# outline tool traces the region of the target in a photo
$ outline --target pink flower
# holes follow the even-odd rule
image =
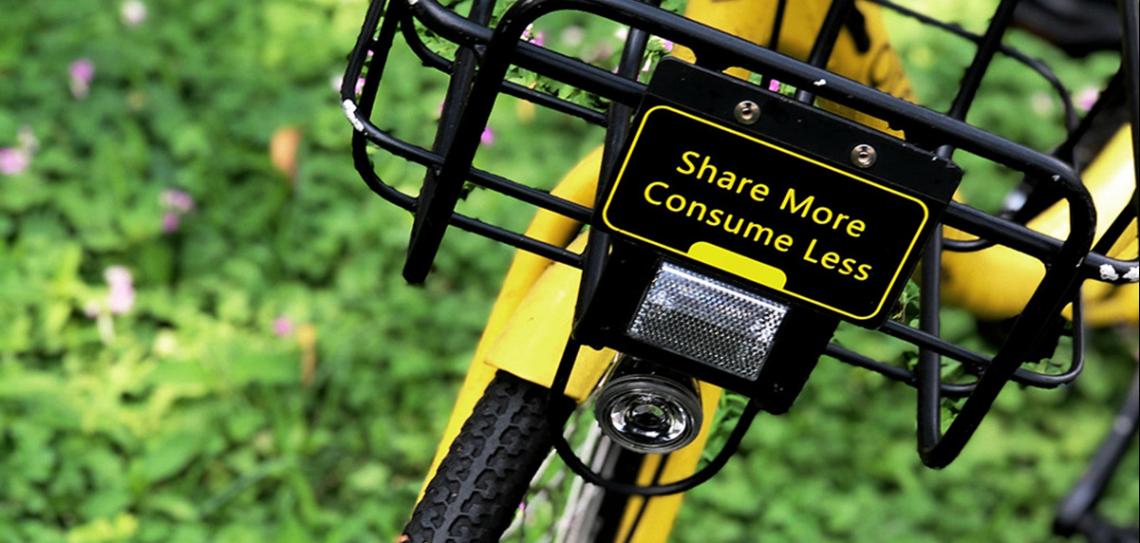
[[[162,192],[161,197],[162,204],[167,208],[177,213],[182,214],[192,211],[195,207],[195,203],[193,197],[183,190],[177,189],[167,189]]]
[[[162,219],[161,228],[164,233],[172,233],[178,230],[181,224],[181,217],[194,209],[195,203],[193,197],[185,191],[178,189],[167,189],[161,192],[160,200],[162,205],[165,209]]]
[[[521,37],[524,40],[537,46],[543,46],[545,42],[545,36],[543,32],[535,32],[533,29],[533,24],[526,26]]]
[[[181,222],[181,218],[179,214],[174,212],[167,212],[163,214],[162,221],[162,231],[165,233],[172,233],[178,230]]]
[[[657,45],[660,49],[666,53],[671,53],[674,47],[674,43],[671,41],[663,38],[655,37],[654,36],[653,40]]]
[[[121,315],[130,311],[135,301],[135,292],[133,286],[133,278],[128,268],[121,266],[110,266],[104,272],[104,278],[110,288],[107,298],[107,308],[112,314]]]
[[[769,83],[768,90],[772,92],[779,92],[781,88],[781,84],[778,80],[772,79]]]
[[[273,333],[279,337],[286,337],[292,334],[295,328],[295,322],[286,315],[279,315],[273,322]]]
[[[90,59],[82,58],[74,61],[70,64],[69,69],[70,86],[71,92],[75,98],[85,98],[89,92],[91,83],[95,74],[95,68],[93,63]]]
[[[360,95],[362,92],[365,82],[365,78],[359,77],[356,82],[354,90],[355,94]]]
[[[1083,111],[1087,111],[1092,108],[1092,107],[1099,98],[1099,90],[1095,87],[1090,86],[1079,90],[1074,98],[1074,100],[1076,107]]]
[[[25,171],[28,167],[30,163],[30,154],[25,148],[0,148],[0,174],[5,175],[17,175]]]
[[[112,314],[121,315],[125,314],[131,310],[135,301],[135,293],[133,289],[112,289],[109,294],[107,300],[107,307]]]
[[[104,278],[108,285],[113,288],[126,288],[131,286],[133,281],[132,275],[128,268],[121,266],[112,266],[104,269]]]
[[[488,126],[484,128],[484,129],[480,137],[480,143],[483,145],[490,146],[494,144],[495,139],[495,135],[492,129]]]
[[[136,26],[144,22],[147,17],[147,6],[140,0],[127,0],[121,4],[120,15],[123,23],[132,27]]]

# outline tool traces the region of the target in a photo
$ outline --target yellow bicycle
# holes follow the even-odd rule
[[[424,281],[449,225],[519,248],[478,346],[419,500],[400,541],[493,541],[524,528],[518,506],[556,455],[578,478],[550,531],[554,541],[665,541],[685,492],[712,477],[730,458],[756,414],[788,412],[821,355],[880,373],[917,389],[919,455],[935,469],[950,464],[966,444],[1006,383],[1051,388],[1071,382],[1080,373],[1085,324],[1137,320],[1137,6],[1125,0],[1109,12],[1118,32],[1094,32],[1061,44],[1069,50],[1119,48],[1122,66],[1089,114],[1077,121],[1067,92],[1048,67],[1003,44],[1002,38],[1015,21],[1047,36],[1057,27],[1037,1],[1000,0],[985,31],[978,35],[885,0],[690,0],[681,14],[638,0],[521,0],[506,6],[474,0],[465,15],[436,0],[373,0],[351,58],[340,96],[354,130],[353,155],[362,178],[379,196],[415,214],[404,274],[412,284]],[[473,166],[480,135],[498,98],[504,94],[605,129],[605,143],[584,157],[548,192]],[[1050,153],[1028,148],[965,122],[985,74],[998,54],[1026,63],[1058,89],[1070,111],[1069,138]],[[949,110],[940,113],[918,106],[880,17],[885,8],[978,44]],[[450,82],[432,147],[416,146],[377,126],[377,98],[388,56],[398,38],[427,66],[447,73]],[[532,22],[568,9],[617,22],[629,28],[616,70],[548,49],[529,36]],[[1024,176],[1004,212],[988,214],[960,200],[958,149]],[[939,337],[943,298],[990,320],[1006,320],[998,352],[983,354]],[[512,231],[455,211],[469,184],[539,208],[525,232]],[[919,359],[912,370],[853,351],[831,341],[841,321],[916,345]],[[417,196],[378,176],[372,158],[407,160],[427,168]],[[716,451],[707,451],[724,390],[747,400],[741,412],[725,423]],[[1038,371],[1022,364],[1050,357],[1064,334],[1072,337],[1072,363],[1057,371]],[[912,276],[917,284],[917,324],[904,317],[899,299]],[[676,45],[667,57],[647,64],[646,46],[652,36]],[[942,359],[957,361],[971,380],[943,382]],[[943,425],[940,403],[944,397],[965,399],[955,419]],[[575,94],[553,92],[538,79],[575,88]]]

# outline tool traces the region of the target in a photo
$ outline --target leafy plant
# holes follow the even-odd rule
[[[0,149],[8,149],[0,176],[0,541],[353,541],[387,539],[400,529],[420,485],[511,252],[482,238],[451,231],[426,287],[410,288],[398,277],[411,218],[374,197],[359,180],[348,154],[350,132],[333,89],[366,7],[364,0],[75,3],[47,0],[6,6],[0,21]],[[1009,389],[965,456],[945,472],[921,469],[913,451],[912,394],[875,376],[824,360],[788,417],[762,417],[725,473],[689,497],[677,527],[677,541],[818,540],[1045,540],[1053,503],[1076,478],[1104,428],[1132,362],[1115,335],[1096,335],[1086,374],[1072,389],[1050,392]],[[484,168],[546,189],[603,135],[597,128],[502,98],[476,162]],[[430,146],[447,80],[398,47],[384,77],[377,123],[421,145]],[[1057,139],[1032,116],[1003,114],[1040,88],[1035,79],[1010,70],[996,76],[975,114],[995,130],[1044,145]],[[550,46],[613,68],[619,28],[580,14],[559,14],[535,26]],[[961,59],[962,43],[902,35],[899,48],[911,62],[919,94],[937,104],[956,83],[948,68],[922,57]],[[512,228],[523,228],[534,210],[481,190],[461,204],[464,211]],[[378,175],[413,195],[424,171],[382,153],[372,155]],[[1118,519],[1136,516],[1135,450],[1106,505]],[[839,340],[863,352],[906,363],[906,349],[850,329]],[[1104,75],[1105,60],[1066,64],[1061,78],[1078,83]],[[602,103],[554,83],[514,74],[523,83],[593,107]],[[981,343],[968,315],[946,317],[947,334]],[[979,166],[968,181],[980,201],[1001,198]],[[1052,53],[1021,36],[1037,56]],[[665,43],[653,41],[653,56],[663,54]]]

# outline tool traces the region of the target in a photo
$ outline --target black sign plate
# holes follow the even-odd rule
[[[639,117],[626,156],[602,208],[602,219],[608,229],[732,274],[855,321],[870,321],[882,315],[898,282],[903,281],[933,214],[926,201],[899,189],[834,166],[756,134],[747,134],[723,121],[706,118],[667,104],[649,104]]]

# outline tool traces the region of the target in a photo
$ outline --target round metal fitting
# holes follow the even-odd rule
[[[634,374],[620,377],[607,384],[602,390],[595,405],[595,415],[603,432],[622,447],[636,452],[662,454],[677,450],[691,442],[699,432],[702,418],[700,400],[694,389],[671,379],[649,374]]]
[[[734,109],[734,115],[736,120],[741,123],[747,125],[753,124],[760,118],[760,107],[754,102],[749,100],[745,100],[738,103]]]
[[[853,164],[861,168],[868,168],[875,164],[877,157],[877,151],[871,145],[865,144],[858,144],[851,150],[850,158]]]

